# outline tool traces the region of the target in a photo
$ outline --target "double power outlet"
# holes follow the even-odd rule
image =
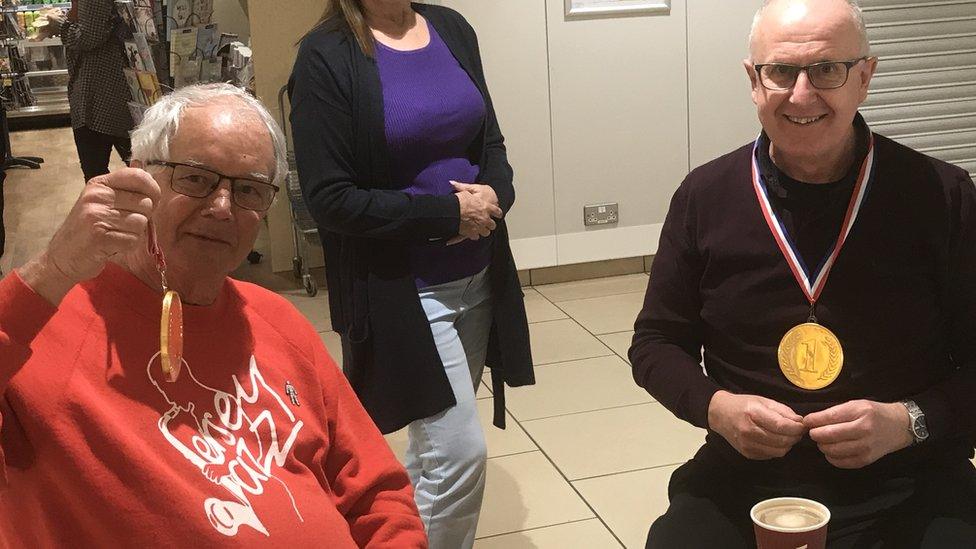
[[[584,205],[584,226],[614,224],[619,222],[619,208],[618,203],[604,203],[606,204],[588,205]]]

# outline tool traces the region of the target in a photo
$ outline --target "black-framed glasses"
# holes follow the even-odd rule
[[[231,183],[231,199],[234,204],[245,209],[262,212],[268,210],[280,188],[273,184],[248,178],[232,177],[204,168],[189,164],[165,161],[154,161],[147,164],[165,166],[173,169],[170,185],[173,191],[186,196],[197,198],[204,198],[210,196],[219,186],[221,181],[227,178]]]
[[[854,60],[846,61],[826,61],[803,66],[779,63],[757,64],[754,67],[761,83],[766,89],[779,91],[791,89],[795,84],[800,73],[805,71],[811,84],[818,89],[836,89],[844,86],[848,80],[850,69],[862,61],[870,58],[865,56]]]

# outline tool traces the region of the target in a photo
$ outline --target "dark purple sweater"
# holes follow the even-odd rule
[[[750,180],[751,144],[692,171],[674,195],[655,257],[644,306],[637,319],[630,355],[636,381],[675,415],[699,427],[707,427],[707,408],[716,390],[761,395],[782,402],[803,416],[857,398],[891,403],[908,398],[916,401],[926,415],[931,436],[927,442],[892,454],[864,469],[881,470],[939,459],[964,461],[972,452],[976,429],[973,396],[976,392],[976,284],[976,189],[965,171],[876,135],[875,174],[862,208],[816,307],[819,321],[835,333],[844,346],[844,367],[834,384],[816,392],[799,389],[786,381],[777,364],[777,344],[789,329],[807,319],[809,306],[766,225]],[[763,474],[779,469],[831,475],[836,472],[807,437],[783,459],[749,463],[716,433],[708,433],[705,455]]]
[[[470,148],[480,134],[485,115],[485,102],[479,91],[432,26],[427,24],[431,39],[428,45],[417,50],[399,51],[377,43],[376,58],[383,91],[386,136],[391,157],[391,174],[395,185],[410,194],[445,195],[455,193],[450,181],[477,183],[479,168],[470,158]],[[411,251],[411,263],[418,289],[452,281],[476,274],[488,266],[490,259],[490,238],[447,246],[441,241],[415,245]]]

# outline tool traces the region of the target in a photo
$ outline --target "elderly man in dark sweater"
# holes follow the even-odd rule
[[[976,190],[967,172],[872,133],[859,113],[878,60],[870,55],[860,8],[846,0],[771,0],[756,14],[746,66],[763,131],[756,141],[693,171],[674,194],[630,352],[635,380],[678,417],[708,431],[705,446],[670,478],[668,511],[649,530],[648,547],[747,547],[754,543],[749,508],[760,500],[780,496],[800,496],[820,501],[830,509],[829,547],[976,547],[976,471],[970,462],[976,433],[976,336]]]

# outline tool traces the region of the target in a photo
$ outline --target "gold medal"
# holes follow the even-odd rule
[[[149,254],[156,260],[156,265],[160,275],[163,294],[160,327],[160,355],[161,368],[168,382],[175,382],[180,374],[183,354],[183,314],[181,300],[178,293],[169,289],[166,279],[166,263],[161,250],[158,245],[154,228],[151,221],[148,225],[147,246]]]
[[[817,390],[828,386],[836,380],[843,366],[843,349],[839,340],[830,330],[816,323],[808,322],[792,328],[781,340],[778,350],[778,360],[781,371],[790,382],[803,389]]]
[[[178,294],[173,291],[167,291],[163,299],[160,329],[160,354],[162,369],[169,382],[175,382],[179,375],[181,367],[183,351],[183,334],[182,305]]]

